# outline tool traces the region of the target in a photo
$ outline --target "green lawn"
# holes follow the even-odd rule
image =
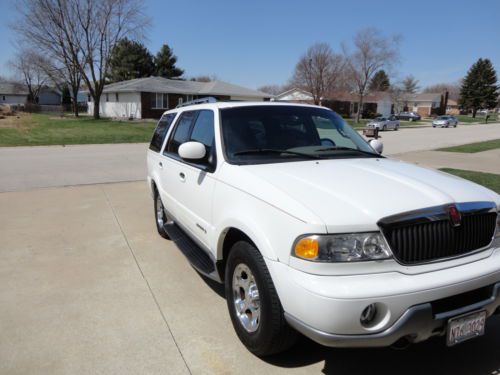
[[[455,169],[447,168],[440,168],[441,171],[455,175],[474,182],[484,186],[500,194],[500,175],[488,173],[479,172],[464,170]]]
[[[495,140],[473,143],[462,145],[445,148],[438,149],[437,151],[455,152],[470,153],[475,153],[490,150],[496,149],[500,148],[500,139],[495,139]]]
[[[459,124],[480,123],[484,123],[485,121],[485,116],[482,114],[477,113],[479,114],[476,114],[476,118],[472,118],[472,116],[470,115],[458,115],[454,116],[458,119],[459,123]],[[488,122],[496,122],[498,119],[498,114],[492,113],[490,113]]]
[[[0,146],[24,146],[49,145],[91,144],[148,142],[156,124],[152,121],[147,122],[129,121],[114,121],[107,119],[95,120],[91,117],[83,116],[76,118],[68,115],[63,117],[58,114],[30,114],[20,113],[18,117],[9,116],[0,120]]]

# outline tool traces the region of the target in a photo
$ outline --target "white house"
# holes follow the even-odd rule
[[[2,82],[0,85],[0,104],[20,105],[24,105],[26,103],[28,96],[28,91],[25,86],[18,83]]]
[[[259,101],[270,100],[271,95],[258,91],[220,81],[202,82],[174,80],[158,77],[148,77],[114,83],[105,86],[100,103],[100,114],[104,117],[129,118],[160,118],[165,110],[174,108],[180,103],[202,97],[210,96],[220,100],[247,101]],[[89,94],[88,99],[88,113],[93,114],[94,105]]]
[[[293,88],[282,93],[275,96],[273,100],[279,101],[283,101],[295,103],[303,103],[314,104],[314,99],[311,93],[307,91],[303,90],[299,88]]]
[[[432,115],[436,110],[440,108],[442,97],[441,93],[420,93],[422,94],[417,94],[409,98],[408,103],[408,108],[412,111],[426,117]]]

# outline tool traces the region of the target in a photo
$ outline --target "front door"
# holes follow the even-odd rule
[[[215,184],[214,170],[215,166],[214,125],[214,113],[210,110],[200,110],[198,111],[187,111],[181,114],[179,119],[168,142],[164,156],[167,171],[168,179],[172,185],[172,198],[175,202],[174,220],[201,245],[209,249],[209,237],[211,233],[212,197]],[[188,141],[195,141],[204,144],[206,149],[206,159],[194,163],[182,160],[178,154],[178,149],[181,144]]]

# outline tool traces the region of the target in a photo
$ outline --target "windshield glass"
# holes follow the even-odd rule
[[[449,118],[448,116],[440,116],[439,115],[438,120],[445,120]]]
[[[322,158],[355,157],[380,157],[355,130],[350,127],[343,119],[332,111],[327,109],[311,107],[291,106],[275,105],[277,106],[250,106],[220,109],[225,158],[231,163],[239,164],[268,163],[285,161],[308,160]]]

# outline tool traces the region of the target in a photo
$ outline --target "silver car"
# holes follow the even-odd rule
[[[398,130],[400,125],[400,121],[393,115],[389,116],[391,117],[378,117],[368,123],[367,126],[369,128],[377,128],[380,130],[384,131],[389,129]]]
[[[450,116],[447,115],[443,116],[439,116],[434,119],[432,123],[433,128],[438,127],[449,127],[451,126],[456,127],[458,123],[458,121],[454,116]]]

